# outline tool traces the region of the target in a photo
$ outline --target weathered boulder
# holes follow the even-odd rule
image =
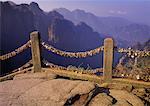
[[[95,88],[95,85],[93,83],[85,81],[73,81],[61,79],[54,79],[56,80],[52,80],[46,81],[33,87],[18,97],[18,99],[12,103],[12,106],[20,105],[27,106],[42,106],[40,105],[47,106],[52,106],[50,105],[57,106],[63,106],[69,98],[73,97],[78,94],[78,95],[87,94],[93,89]]]
[[[2,82],[0,82],[0,106],[10,106],[12,103],[13,102],[22,94],[34,86],[38,85],[38,84],[43,82],[45,80],[39,79],[24,79],[22,80],[10,80]]]
[[[122,100],[125,100],[126,101],[133,106],[144,106],[144,104],[141,100],[140,98],[139,98],[135,95],[124,90],[125,91],[121,90],[110,90],[110,95],[115,98],[118,102],[122,102]]]
[[[14,77],[14,80],[11,80],[0,82],[0,106],[65,106],[82,106],[86,105],[93,106],[138,106],[145,106],[144,105],[140,98],[130,92],[127,91],[133,87],[130,87],[130,85],[128,90],[124,89],[125,88],[126,88],[125,84],[123,87],[123,85],[119,88],[117,88],[117,85],[105,84],[101,85],[104,87],[101,87],[94,83],[87,81],[74,80],[60,79],[53,79],[56,75],[48,73],[31,73],[29,74],[21,74]],[[137,90],[143,92],[145,92],[141,89]],[[137,91],[136,89],[131,92],[133,92]]]
[[[94,97],[90,103],[89,106],[111,106],[113,102],[113,98],[109,96],[105,93],[100,93]]]

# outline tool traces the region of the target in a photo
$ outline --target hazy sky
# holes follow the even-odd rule
[[[37,2],[42,9],[46,11],[50,11],[56,8],[60,8],[61,7],[66,8],[70,10],[78,9],[82,9],[86,11],[91,12],[98,16],[116,16],[123,17],[136,22],[149,24],[150,26],[150,0],[10,0],[18,4],[23,3],[28,3],[28,4],[33,1]],[[8,1],[6,0],[1,0],[4,1]]]

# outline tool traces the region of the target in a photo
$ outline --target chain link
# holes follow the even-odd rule
[[[103,52],[104,46],[99,47],[95,49],[83,52],[68,52],[57,49],[52,46],[47,44],[44,42],[42,42],[42,46],[49,51],[50,51],[57,54],[61,56],[68,57],[83,58],[87,57],[88,56],[92,56],[101,52],[102,50]],[[134,58],[137,57],[145,57],[150,56],[150,51],[146,51],[134,50],[130,48],[126,49],[122,48],[117,48],[119,49],[114,48],[120,53],[126,53],[128,57]]]
[[[150,51],[146,51],[134,50],[131,48],[126,49],[122,48],[119,48],[116,50],[120,53],[127,53],[128,57],[134,58],[137,57],[146,57],[150,56]]]
[[[57,54],[61,56],[68,57],[82,58],[84,58],[88,56],[92,56],[97,54],[101,52],[103,50],[103,46],[99,47],[95,49],[83,52],[75,52],[77,53],[73,52],[68,52],[57,49],[52,46],[47,44],[44,42],[42,42],[42,46],[49,51],[50,51]]]
[[[20,47],[9,53],[5,54],[1,56],[0,55],[0,60],[5,60],[15,56],[20,53],[27,49],[27,48],[31,47],[31,41],[28,41],[28,42]]]

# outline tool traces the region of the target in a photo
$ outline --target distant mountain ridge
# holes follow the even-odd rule
[[[143,42],[150,38],[150,26],[141,24],[138,24],[127,20],[123,18],[115,17],[100,17],[93,14],[89,12],[84,12],[86,11],[78,9],[71,11],[70,11],[64,8],[60,8],[56,9],[53,9],[63,15],[66,19],[70,20],[76,24],[80,22],[84,22],[88,25],[90,26],[96,31],[103,34],[112,36],[116,39],[120,39],[121,40],[131,42],[129,43],[133,44],[137,42]]]
[[[141,50],[150,51],[150,39],[147,40],[147,41],[141,44],[139,41],[136,45],[133,46],[134,49]]]

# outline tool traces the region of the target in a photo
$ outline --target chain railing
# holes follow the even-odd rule
[[[60,50],[56,48],[51,45],[47,44],[46,43],[42,41],[41,43],[43,47],[47,50],[57,54],[61,56],[68,57],[83,58],[90,56],[96,55],[97,54],[101,52],[102,50],[103,52],[104,46],[98,47],[98,48],[83,52],[68,52]],[[150,56],[150,51],[145,51],[135,50],[131,48],[126,48],[128,49],[122,48],[114,48],[117,52],[122,53],[126,53],[128,57],[134,58],[137,57],[145,57]]]
[[[45,43],[46,42],[43,42],[41,43],[43,47],[47,50],[57,54],[61,56],[68,57],[81,58],[85,58],[86,57],[95,55],[99,53],[103,50],[104,47],[102,46],[95,49],[83,52],[68,52],[60,50],[50,45]]]
[[[150,51],[145,51],[135,50],[131,48],[126,49],[124,48],[120,48],[116,49],[118,51],[116,52],[122,53],[126,53],[128,57],[134,58],[137,57],[146,57],[150,56]]]
[[[1,56],[0,55],[0,60],[5,60],[15,56],[20,53],[27,49],[31,46],[31,41],[28,41],[28,42],[20,47],[9,53],[5,54]]]
[[[89,56],[93,56],[103,51],[104,56],[103,69],[103,73],[104,81],[109,82],[112,80],[112,73],[113,55],[113,51],[115,50],[120,53],[123,53],[129,57],[133,58],[138,57],[145,57],[150,56],[150,51],[146,51],[134,50],[130,48],[127,49],[123,48],[116,48],[113,46],[114,44],[112,39],[110,38],[106,38],[104,41],[104,46],[101,46],[91,50],[80,52],[71,52],[60,50],[42,41],[40,43],[40,36],[39,32],[35,31],[36,32],[32,32],[30,35],[31,40],[27,42],[27,43],[15,50],[11,52],[4,55],[0,56],[0,60],[5,60],[15,56],[20,53],[27,49],[27,48],[31,47],[32,56],[33,68],[34,72],[37,72],[42,70],[41,63],[41,56],[40,52],[41,52],[40,48],[41,46],[45,48],[46,50],[51,51],[51,52],[61,56],[67,57],[80,58],[84,58]],[[72,66],[67,66],[69,67],[65,68],[61,66],[57,66],[53,64],[47,62],[45,65],[50,67],[64,69],[69,70],[73,70],[78,73],[96,74],[98,72],[102,72],[102,69],[81,70],[78,71],[78,69]]]
[[[83,58],[83,57],[92,56],[99,53],[104,50],[104,46],[98,47],[98,48],[83,52],[68,52],[60,50],[50,45],[45,43],[46,42],[41,42],[42,46],[47,50],[52,52],[61,56],[68,57]],[[125,60],[125,57],[134,58],[146,57],[150,56],[150,51],[145,51],[135,50],[131,48],[120,48],[114,47],[113,49],[119,53],[124,53],[124,55],[122,59],[120,61],[121,64],[124,58]],[[46,61],[45,63],[47,67],[48,65],[50,68],[63,69],[75,72],[81,74],[83,73],[88,74],[96,74],[98,72],[103,72],[103,69],[102,68],[92,69],[89,70],[83,69],[79,67],[80,68],[73,66],[68,66],[67,68],[60,66],[55,65]],[[118,77],[122,77],[122,78],[126,77],[126,78],[134,76],[135,75],[133,75],[129,73],[122,74],[121,72],[116,72],[114,69],[112,75],[114,78],[115,76]],[[143,79],[141,76],[140,77]],[[136,79],[138,79],[137,77]],[[131,75],[128,75],[129,74]],[[126,75],[128,76],[125,76]]]

